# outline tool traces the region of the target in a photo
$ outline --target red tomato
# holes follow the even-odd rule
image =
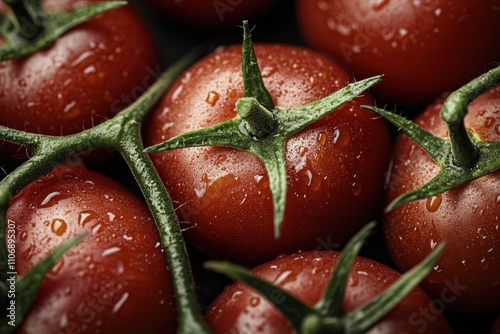
[[[374,103],[367,93],[288,139],[286,151],[286,168],[288,175],[288,196],[281,237],[275,241],[273,226],[273,209],[267,173],[262,162],[254,154],[226,147],[208,147],[181,149],[153,154],[152,159],[173,199],[178,203],[178,214],[187,239],[210,256],[248,264],[256,264],[271,259],[280,254],[319,247],[338,248],[378,213],[390,146],[388,130],[382,119],[359,106]],[[241,46],[231,46],[217,51],[203,59],[183,74],[171,88],[153,115],[145,140],[149,146],[186,131],[208,127],[236,116],[235,103],[243,94],[241,67]],[[304,105],[319,99],[345,86],[352,78],[326,57],[302,48],[280,45],[261,44],[255,46],[264,81],[277,106],[288,107]]]
[[[89,235],[78,245],[69,251],[52,269],[45,278],[32,308],[17,333],[154,333],[175,332],[176,322],[175,303],[167,266],[160,244],[160,238],[155,224],[145,204],[117,183],[102,175],[80,166],[58,166],[50,173],[34,182],[20,192],[11,202],[7,215],[8,221],[16,226],[16,270],[21,276],[63,242],[88,231]]]
[[[104,13],[95,18],[72,29],[59,38],[52,46],[21,59],[0,62],[0,124],[17,129],[52,135],[72,134],[91,127],[111,117],[143,93],[160,73],[159,60],[152,40],[144,24],[130,4],[121,8]],[[76,8],[97,1],[91,0],[70,1],[66,0],[47,0],[41,2],[48,12],[62,11]],[[10,159],[15,155],[26,158],[24,150],[5,145],[1,153]]]
[[[179,0],[147,0],[152,4],[161,10],[172,19],[179,21],[191,26],[213,29],[239,24],[244,20],[254,19],[262,15],[267,12],[282,0]]]
[[[266,299],[243,283],[237,282],[224,290],[207,311],[206,316],[207,322],[215,333],[293,333],[291,326],[283,315]],[[252,270],[253,273],[274,283],[311,306],[318,302],[323,294],[333,269],[337,263],[340,253],[333,251],[314,251],[279,257]],[[370,333],[451,333],[451,329],[440,311],[432,301],[420,288],[416,288],[367,332]],[[398,272],[368,258],[357,257],[351,270],[348,280],[343,305],[343,311],[348,312],[361,306],[372,300],[380,293],[393,284],[401,276]],[[279,295],[274,302],[279,302]]]
[[[380,74],[384,74],[384,80],[372,90],[375,95],[392,102],[425,105],[447,90],[452,90],[483,73],[486,67],[492,65],[500,60],[500,43],[498,43],[498,31],[500,31],[500,0],[471,1],[467,0],[450,1],[446,0],[410,0],[402,1],[378,0],[374,1],[354,0],[299,0],[296,7],[300,29],[307,44],[332,55],[352,70],[358,79]]]
[[[406,270],[412,267],[430,253],[437,244],[446,241],[447,247],[431,274],[424,280],[423,286],[430,295],[441,300],[451,309],[467,312],[487,312],[500,311],[500,210],[499,199],[500,171],[497,171],[430,198],[405,204],[386,215],[384,233],[389,251],[399,269]],[[439,167],[424,151],[405,135],[401,135],[397,140],[394,153],[392,171],[388,185],[387,193],[388,201],[403,193],[416,189],[433,178],[440,171]],[[499,125],[500,121],[500,87],[480,96],[470,104],[465,121],[466,128],[482,140],[490,142],[500,141]],[[443,138],[447,136],[445,125],[439,114],[443,100],[439,100],[416,118],[415,122],[437,136]]]

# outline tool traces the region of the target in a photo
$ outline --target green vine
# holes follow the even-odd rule
[[[0,183],[0,240],[6,240],[6,214],[10,199],[18,192],[32,181],[48,172],[55,166],[71,156],[99,147],[105,147],[117,150],[128,164],[144,196],[158,227],[173,283],[177,301],[179,333],[210,333],[200,313],[200,312],[185,245],[172,203],[168,194],[142,144],[140,126],[141,121],[149,110],[155,105],[176,77],[201,56],[202,52],[198,50],[185,57],[161,75],[152,87],[135,102],[112,118],[92,128],[73,135],[63,136],[51,136],[29,133],[0,126],[0,138],[32,148],[35,153],[30,159],[5,177]],[[25,287],[28,281],[33,288],[19,296],[17,301],[21,306],[17,310],[16,318],[22,319],[33,301],[36,291],[44,276],[44,271],[48,270],[55,262],[51,260],[44,260],[46,264],[33,270],[21,277],[17,277],[16,284]],[[6,282],[7,276],[8,251],[5,243],[0,243],[0,277],[2,282]],[[0,300],[6,301],[5,289],[1,288]],[[0,326],[4,326],[7,319],[3,318]],[[52,253],[49,257],[53,259],[56,254]]]

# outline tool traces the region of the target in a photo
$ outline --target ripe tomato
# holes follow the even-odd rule
[[[51,135],[65,135],[75,133],[95,125],[114,115],[145,91],[160,73],[159,62],[154,44],[144,24],[130,4],[121,8],[104,13],[95,18],[72,29],[63,35],[49,48],[20,59],[5,61],[0,63],[0,124],[12,128]],[[43,7],[49,12],[57,12],[77,8],[96,0],[82,0],[76,1],[62,0],[54,1],[46,0],[41,2]],[[25,151],[5,144],[1,154],[10,160],[15,155],[26,157]]]
[[[237,24],[241,24],[242,20],[254,19],[262,15],[268,11],[282,0],[186,0],[149,0],[147,1],[160,9],[171,18],[191,26],[214,29],[231,26]]]
[[[288,139],[286,150],[286,168],[288,175],[288,195],[285,216],[279,240],[275,240],[273,226],[273,208],[267,173],[262,162],[252,153],[225,147],[208,147],[180,149],[152,154],[152,159],[173,199],[178,203],[178,215],[187,239],[210,256],[248,264],[256,264],[273,258],[281,253],[314,248],[322,246],[338,248],[378,213],[390,146],[388,131],[383,121],[359,106],[373,103],[371,97],[366,93]],[[145,140],[148,145],[156,144],[188,130],[204,128],[232,118],[237,114],[234,103],[244,95],[241,70],[241,47],[236,45],[218,50],[200,61],[182,75],[173,85],[153,115]],[[282,45],[261,44],[254,46],[264,82],[277,106],[288,107],[304,105],[319,99],[345,86],[352,78],[326,57],[302,48]]]
[[[447,241],[447,247],[434,270],[423,282],[423,286],[430,295],[441,300],[451,309],[467,312],[491,312],[500,310],[500,210],[499,199],[500,171],[497,171],[425,200],[416,201],[400,206],[385,216],[384,234],[389,251],[399,269],[407,270],[423,259],[440,242]],[[392,171],[388,185],[387,196],[388,202],[403,193],[413,190],[427,182],[439,172],[439,166],[419,147],[405,135],[401,135],[396,143],[392,165]],[[478,97],[469,106],[465,122],[466,128],[483,141],[500,141],[500,88],[496,88]],[[438,100],[416,118],[415,122],[438,137],[445,138],[447,134],[446,127],[439,114],[443,100]]]
[[[46,276],[32,307],[17,333],[137,333],[143,331],[150,333],[175,332],[176,322],[175,303],[167,266],[160,244],[159,234],[146,206],[137,198],[119,184],[104,176],[91,171],[82,166],[65,166],[61,165],[45,176],[32,183],[12,199],[7,215],[8,221],[16,225],[16,271],[21,275],[25,273],[39,261],[60,244],[86,231],[90,234],[79,244],[67,252]]]
[[[292,328],[283,315],[265,298],[241,282],[237,282],[224,290],[208,309],[205,316],[210,327],[217,333],[293,333]],[[333,269],[337,264],[340,252],[332,251],[314,251],[279,257],[252,270],[253,273],[274,283],[309,305],[313,305],[318,302],[323,294]],[[444,317],[431,300],[420,288],[416,288],[375,325],[370,329],[368,333],[451,333],[451,329]],[[368,258],[357,257],[351,270],[346,287],[342,311],[348,312],[361,306],[372,300],[400,277],[398,272]],[[280,296],[277,294],[275,302],[279,303]]]
[[[372,90],[375,95],[391,102],[425,105],[447,90],[452,90],[483,73],[486,67],[500,59],[500,45],[497,41],[500,22],[499,0],[489,0],[478,2],[466,0],[453,1],[441,0],[413,0],[401,1],[379,0],[374,1],[352,0],[298,0],[296,9],[301,32],[307,44],[334,56],[342,63],[352,69],[356,77],[360,79],[375,75],[384,74],[384,80]]]

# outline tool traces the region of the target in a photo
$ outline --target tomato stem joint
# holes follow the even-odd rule
[[[236,107],[238,113],[243,120],[244,129],[247,131],[250,136],[257,140],[263,139],[275,133],[277,129],[277,120],[274,114],[262,105],[254,97],[244,97],[237,100]]]

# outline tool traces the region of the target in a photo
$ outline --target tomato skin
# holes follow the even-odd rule
[[[78,132],[98,124],[111,117],[129,104],[147,89],[160,73],[160,65],[156,49],[148,31],[138,15],[131,5],[126,6],[103,14],[68,31],[51,46],[21,59],[0,62],[0,124],[8,126],[12,128],[51,135],[65,135]],[[55,12],[77,8],[97,1],[93,0],[75,1],[63,0],[53,1],[42,1],[42,6],[49,12]],[[11,160],[17,155],[21,159],[26,158],[26,151],[10,145],[4,145],[1,154]]]
[[[411,105],[418,104],[424,106],[446,91],[455,89],[484,72],[488,66],[493,66],[500,58],[500,45],[497,41],[500,28],[500,13],[497,9],[500,4],[500,0],[489,0],[478,2],[466,0],[453,1],[441,0],[374,1],[352,0],[298,0],[296,6],[300,29],[306,43],[314,48],[332,55],[342,63],[352,69],[358,79],[380,74],[384,74],[384,80],[372,90],[375,95],[387,101]]]
[[[241,282],[236,282],[225,289],[209,308],[205,315],[208,325],[217,333],[292,333],[293,331],[286,319],[269,301]],[[319,301],[339,257],[339,252],[333,251],[314,251],[294,254],[287,256],[281,256],[252,270],[253,273],[276,284],[309,305],[313,305]],[[400,303],[366,333],[452,333],[448,323],[430,299],[420,288],[416,288]],[[400,276],[398,272],[368,258],[358,257],[355,261],[348,280],[342,309],[347,312],[357,308],[370,301],[387,288]],[[276,295],[276,302],[279,302],[280,295]]]
[[[408,203],[385,215],[384,234],[388,249],[397,267],[401,270],[407,270],[421,260],[439,243],[446,241],[447,246],[435,269],[423,282],[423,286],[430,295],[441,300],[451,309],[464,312],[494,312],[500,310],[500,208],[498,204],[499,197],[500,171],[497,171],[428,199]],[[439,172],[439,167],[427,154],[405,135],[401,135],[397,140],[394,152],[392,171],[387,190],[387,200],[390,201],[400,194],[413,190],[427,182]],[[484,141],[500,141],[500,135],[498,131],[500,104],[500,87],[480,96],[470,104],[465,121],[466,128]],[[447,136],[445,126],[439,115],[443,99],[440,99],[425,110],[415,121],[430,132],[442,138]]]
[[[187,148],[152,154],[152,159],[173,200],[180,204],[177,212],[187,240],[210,256],[247,264],[257,264],[283,253],[319,247],[338,248],[377,214],[390,148],[389,135],[385,123],[359,105],[374,103],[367,93],[354,101],[347,104],[289,139],[287,145],[288,201],[280,239],[275,241],[273,226],[273,209],[267,174],[261,161],[253,154],[226,147]],[[241,67],[241,45],[218,50],[193,66],[173,85],[153,115],[145,140],[148,146],[189,130],[207,127],[236,116],[235,103],[243,94]],[[283,45],[257,44],[255,48],[266,86],[275,100],[276,105],[284,107],[299,106],[312,102],[344,86],[352,79],[343,70],[323,56],[305,49]]]
[[[283,0],[186,0],[177,1],[175,0],[148,0],[149,3],[162,10],[163,13],[172,19],[194,27],[213,29],[223,28],[240,24],[244,20],[256,19],[266,13]]]
[[[67,252],[46,276],[32,308],[19,328],[17,333],[136,333],[143,331],[150,333],[175,332],[176,322],[175,304],[170,277],[160,243],[160,236],[145,204],[120,185],[109,178],[80,166],[65,166],[61,165],[45,176],[30,184],[13,199],[7,213],[7,218],[16,225],[16,270],[21,276],[25,273],[58,245],[86,231],[88,235],[82,242]]]

